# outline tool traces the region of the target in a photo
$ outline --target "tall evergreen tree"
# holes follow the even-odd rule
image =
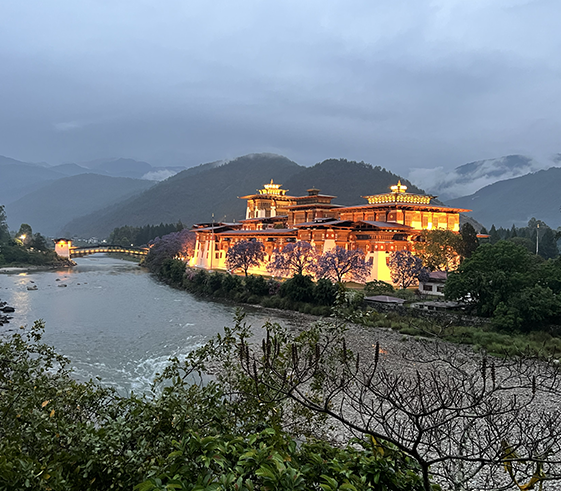
[[[539,239],[539,248],[538,252],[540,256],[544,257],[546,259],[550,259],[558,257],[559,252],[557,247],[557,243],[555,239],[555,235],[551,228],[547,227]]]
[[[477,237],[477,233],[474,228],[470,223],[464,223],[461,228],[460,234],[462,238],[461,251],[460,253],[462,257],[467,258],[471,257],[472,253],[476,250],[479,245],[479,242]]]
[[[7,217],[5,211],[4,205],[0,205],[0,243],[4,243],[8,242],[10,238],[9,231],[7,223]]]
[[[501,240],[501,238],[494,224],[493,224],[489,232],[491,245],[492,244],[494,244],[500,240]]]

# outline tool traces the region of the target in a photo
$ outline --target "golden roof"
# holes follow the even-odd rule
[[[407,186],[403,185],[398,180],[398,184],[391,186],[391,192],[387,193],[367,196],[363,196],[363,198],[367,199],[369,204],[403,203],[404,204],[430,204],[431,199],[435,196],[419,195],[406,192]]]
[[[275,184],[272,178],[269,184],[265,184],[263,189],[258,190],[259,194],[264,195],[271,195],[284,196],[288,190],[284,190],[279,188],[283,185],[279,184]]]

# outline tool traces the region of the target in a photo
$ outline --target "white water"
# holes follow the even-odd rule
[[[235,306],[198,299],[185,292],[173,289],[156,281],[151,275],[134,263],[99,255],[76,259],[78,266],[64,271],[49,271],[22,273],[0,274],[0,299],[17,309],[11,321],[0,328],[0,333],[16,330],[21,325],[32,325],[35,320],[42,319],[46,322],[44,341],[55,346],[59,352],[71,358],[78,379],[85,380],[101,376],[103,384],[116,387],[122,393],[146,391],[155,375],[162,370],[170,356],[181,357],[233,323]],[[266,320],[288,324],[291,318],[275,316],[260,309],[249,309],[247,320],[257,332]],[[26,288],[37,284],[38,290],[31,291]]]

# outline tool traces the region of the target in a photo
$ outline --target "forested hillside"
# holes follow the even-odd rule
[[[254,193],[271,179],[283,185],[290,195],[305,195],[308,188],[319,187],[323,193],[337,196],[335,203],[348,205],[365,203],[361,196],[385,192],[400,179],[414,192],[422,191],[402,178],[382,168],[343,159],[331,159],[307,168],[299,165],[282,156],[267,154],[251,154],[222,164],[218,163],[205,164],[182,172],[160,183],[136,198],[71,222],[63,229],[66,235],[80,235],[105,237],[115,228],[125,225],[138,226],[162,223],[176,223],[179,219],[188,227],[197,222],[210,222],[213,218],[218,221],[233,221],[245,218],[246,203],[238,197]]]
[[[361,196],[388,192],[390,187],[399,181],[408,186],[408,192],[422,192],[422,190],[413,185],[405,179],[379,166],[374,166],[361,162],[349,161],[345,159],[329,159],[308,168],[303,168],[299,173],[284,181],[285,187],[289,189],[289,195],[305,195],[307,189],[314,187],[319,188],[323,194],[336,195],[336,204],[350,205],[365,204],[366,202]]]
[[[245,218],[245,202],[237,197],[254,192],[272,178],[278,182],[282,182],[303,168],[285,157],[269,154],[253,154],[238,158],[218,167],[204,164],[203,169],[190,169],[181,172],[158,184],[135,199],[113,206],[102,211],[70,222],[63,230],[66,235],[78,235],[107,237],[113,229],[124,225],[139,226],[162,223],[175,223],[180,220],[187,226],[197,222],[212,221],[213,212],[216,220],[226,220],[231,221]]]
[[[27,223],[44,234],[50,236],[58,235],[64,225],[70,220],[83,215],[93,210],[98,210],[144,191],[154,185],[153,181],[137,179],[104,176],[95,174],[80,174],[75,176],[62,178],[43,186],[6,206],[10,228],[16,230],[21,223]]]
[[[513,224],[518,227],[526,226],[529,220],[534,217],[543,221],[555,229],[561,225],[561,196],[559,192],[561,184],[561,168],[554,167],[512,179],[497,182],[483,188],[471,195],[446,201],[448,205],[474,210],[469,214],[488,228],[492,225],[510,228]]]

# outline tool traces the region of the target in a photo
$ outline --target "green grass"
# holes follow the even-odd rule
[[[470,326],[451,326],[443,327],[422,319],[412,319],[408,322],[399,322],[393,321],[391,327],[402,334],[412,336],[437,337],[442,340],[459,344],[472,345],[476,351],[484,350],[491,355],[504,356],[523,355],[544,358],[561,358],[561,338],[544,331],[537,331],[530,333],[507,333],[495,331],[489,326],[474,327]],[[385,322],[379,327],[387,327]]]

